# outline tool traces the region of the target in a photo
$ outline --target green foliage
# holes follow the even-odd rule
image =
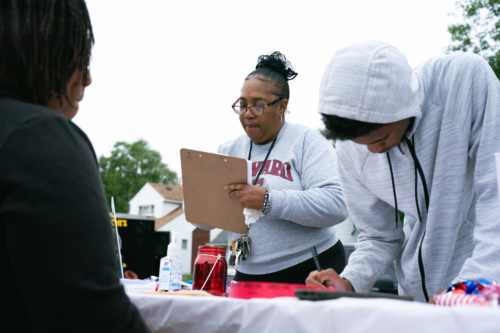
[[[153,182],[167,184],[178,184],[178,178],[176,172],[169,170],[166,164],[162,163],[160,153],[149,148],[149,144],[144,140],[139,140],[131,144],[124,142],[117,142],[115,145],[110,157],[101,156],[99,159],[99,167],[108,204],[111,200],[112,195],[114,199],[116,212],[120,212],[124,213],[128,212],[128,202],[142,187],[147,182]]]
[[[404,220],[405,214],[402,212],[398,210],[399,219],[401,223],[401,226],[404,226]]]
[[[500,0],[457,0],[456,7],[460,12],[460,16],[457,12],[452,15],[456,17],[461,16],[463,22],[451,25],[447,28],[451,35],[451,43],[447,49],[448,53],[459,51],[463,52],[470,51],[481,55],[488,61],[496,75],[500,79]]]

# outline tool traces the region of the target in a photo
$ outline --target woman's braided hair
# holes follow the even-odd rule
[[[84,0],[0,0],[0,85],[14,90],[29,102],[45,105],[54,95],[61,99],[63,95],[70,103],[66,86],[75,70],[83,71],[83,84],[87,82],[89,75],[89,66],[94,39],[89,14]]]

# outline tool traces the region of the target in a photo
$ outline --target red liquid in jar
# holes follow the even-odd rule
[[[198,254],[194,264],[193,281],[193,289],[206,291],[213,295],[222,296],[226,296],[227,264],[225,257],[225,253],[226,249],[222,247],[208,246],[198,246]]]

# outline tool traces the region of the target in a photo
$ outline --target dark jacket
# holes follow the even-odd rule
[[[51,109],[38,105],[27,103],[0,90],[0,272],[0,332],[144,332],[148,331],[137,310],[130,302],[119,281],[111,224],[94,151],[86,135],[73,123]]]

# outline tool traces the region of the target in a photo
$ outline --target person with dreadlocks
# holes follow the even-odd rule
[[[421,302],[433,302],[433,297],[442,290],[459,282],[477,281],[481,279],[500,282],[500,204],[497,185],[494,152],[499,152],[500,132],[500,83],[488,63],[479,55],[459,53],[430,59],[413,70],[404,56],[396,47],[384,42],[368,41],[349,46],[338,51],[326,67],[320,89],[319,110],[326,128],[337,139],[338,168],[348,210],[359,232],[357,246],[341,276],[332,271],[312,272],[308,278],[308,284],[320,284],[325,281],[339,290],[354,290],[358,292],[368,292],[390,263],[394,261],[400,294],[410,296]],[[403,226],[399,217],[399,211],[405,215]]]
[[[260,213],[257,221],[250,224],[246,235],[229,232],[229,241],[246,241],[250,251],[246,249],[237,258],[235,281],[256,281],[304,284],[309,272],[316,267],[311,250],[314,245],[317,249],[320,265],[342,271],[345,265],[345,256],[343,244],[336,235],[335,225],[347,219],[347,210],[344,203],[336,169],[330,167],[337,162],[334,148],[319,131],[285,121],[290,94],[288,81],[295,78],[297,74],[285,56],[279,52],[259,56],[256,69],[246,76],[239,96],[232,106],[245,133],[237,138],[221,145],[218,149],[219,153],[247,159],[252,162],[252,172],[253,184],[227,184],[227,200],[234,200],[244,208]]]
[[[137,309],[132,305],[119,281],[110,220],[94,151],[88,138],[71,120],[76,114],[86,86],[91,83],[89,65],[94,38],[85,0],[0,0],[0,268],[0,332],[149,332]]]

